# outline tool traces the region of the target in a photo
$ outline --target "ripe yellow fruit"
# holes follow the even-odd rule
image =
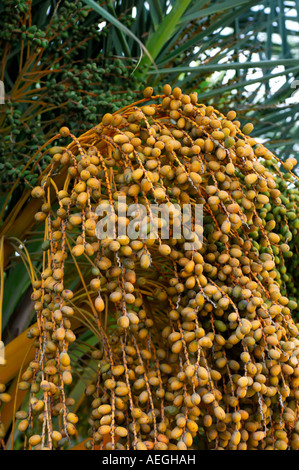
[[[105,304],[101,296],[98,296],[95,301],[95,307],[98,312],[102,312],[104,310],[105,306]]]
[[[61,129],[61,136],[68,137],[71,143],[48,153],[55,157],[31,196],[40,199],[41,208],[35,215],[36,222],[44,222],[43,258],[37,266],[43,266],[41,276],[34,280],[32,297],[38,323],[28,328],[28,338],[35,347],[35,358],[22,372],[18,389],[31,392],[28,412],[18,414],[20,433],[29,430],[28,439],[33,447],[64,448],[67,435],[72,440],[86,433],[86,449],[103,448],[110,450],[184,450],[195,448],[239,450],[299,448],[299,427],[296,413],[298,397],[298,329],[292,316],[296,311],[295,270],[289,271],[289,265],[295,261],[297,234],[297,189],[292,171],[296,163],[292,157],[283,163],[264,147],[248,136],[253,130],[252,123],[241,125],[234,110],[222,114],[213,106],[200,103],[198,93],[185,94],[181,88],[164,85],[162,96],[154,96],[152,87],[146,87],[140,100],[115,114],[105,113],[101,123],[77,138],[67,129]],[[75,401],[67,395],[82,378],[88,382],[84,407],[88,415],[83,419],[70,410]],[[0,404],[9,400],[5,387],[0,385]],[[203,210],[203,220],[198,220],[196,212],[199,205]],[[32,429],[42,429],[44,434],[32,436]],[[153,216],[153,206],[162,213]]]

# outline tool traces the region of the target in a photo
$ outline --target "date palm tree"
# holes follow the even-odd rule
[[[135,100],[146,85],[159,91],[164,83],[179,86],[187,92],[197,91],[200,102],[213,104],[219,109],[235,109],[243,122],[252,122],[255,126],[255,136],[283,160],[289,156],[297,157],[299,104],[297,91],[299,85],[298,44],[298,2],[294,0],[150,0],[81,1],[41,0],[21,1],[3,0],[0,6],[0,78],[5,86],[5,104],[0,106],[0,180],[0,337],[5,343],[6,366],[0,368],[0,383],[5,384],[13,400],[1,407],[0,437],[3,447],[16,448],[22,444],[15,426],[14,413],[27,398],[18,388],[23,368],[33,357],[33,340],[29,332],[35,322],[31,286],[42,267],[41,249],[44,241],[34,218],[38,205],[30,196],[30,191],[49,164],[50,155],[40,154],[39,149],[52,137],[54,147],[57,130],[65,124],[78,135],[96,124],[106,112],[114,112]],[[99,341],[92,331],[79,320],[77,327],[78,341],[73,352],[77,377],[70,394],[82,406],[79,410],[84,417],[84,390],[93,379],[96,362],[90,353]],[[79,274],[71,272],[68,283],[76,290]]]

